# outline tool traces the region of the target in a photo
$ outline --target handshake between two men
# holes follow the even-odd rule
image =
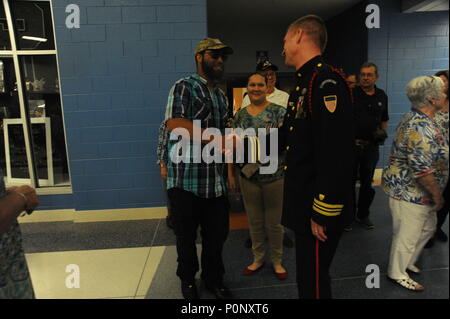
[[[222,131],[216,127],[202,128],[199,120],[192,121],[181,118],[175,118],[167,120],[167,127],[170,134],[170,143],[169,160],[174,163],[187,162],[199,163],[203,162],[208,164],[213,163],[261,163],[260,174],[273,174],[278,169],[278,133],[277,128],[261,128],[257,130],[251,128],[247,129],[235,128],[226,128]]]

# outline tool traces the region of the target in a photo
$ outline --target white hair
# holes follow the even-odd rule
[[[412,108],[417,109],[431,106],[431,99],[440,99],[444,85],[444,83],[440,77],[434,76],[421,76],[413,79],[407,84],[406,89],[406,94],[412,105]]]

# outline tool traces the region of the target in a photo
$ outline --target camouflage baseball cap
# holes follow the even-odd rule
[[[233,52],[232,48],[228,46],[223,43],[218,39],[209,38],[205,38],[199,42],[194,54],[200,53],[206,50],[219,50],[223,49],[224,50],[226,54],[232,54]]]

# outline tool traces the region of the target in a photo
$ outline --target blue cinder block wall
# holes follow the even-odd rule
[[[194,61],[192,53],[198,41],[207,35],[207,20],[206,0],[77,0],[81,13],[81,28],[69,30],[65,27],[66,6],[75,1],[67,0],[52,0],[53,5],[64,112],[73,189],[73,195],[49,195],[41,197],[42,209],[63,208],[74,208],[78,210],[125,208],[160,206],[165,204],[160,184],[159,169],[155,164],[158,126],[162,118],[168,91],[175,80],[195,70]],[[400,1],[372,0],[381,8],[381,28],[368,30],[368,60],[378,64],[380,76],[378,86],[388,93],[390,104],[389,138],[381,151],[378,167],[382,168],[386,163],[396,127],[400,118],[410,107],[404,89],[409,80],[416,76],[433,73],[438,70],[448,68],[448,54],[449,20],[447,12],[401,13]]]
[[[410,110],[410,103],[406,96],[405,89],[408,82],[415,77],[423,75],[431,75],[438,71],[449,67],[449,20],[448,11],[411,13],[401,13],[400,2],[383,0],[381,1],[371,1],[371,3],[378,4],[381,10],[381,24],[379,29],[369,29],[368,54],[368,60],[377,64],[379,68],[380,79],[377,85],[385,91],[389,98],[390,117],[388,133],[389,137],[380,153],[380,160],[377,168],[383,168],[387,163],[393,138],[395,134],[395,130],[402,115]]]
[[[73,195],[60,195],[42,196],[42,209],[63,208],[73,208],[77,210],[108,209],[164,206],[165,201],[161,188],[159,168],[156,164],[156,149],[159,124],[162,120],[169,89],[177,79],[195,71],[193,52],[197,43],[207,35],[206,11],[206,0],[52,0],[53,6],[65,123],[73,191]],[[76,3],[80,8],[80,29],[66,29],[65,20],[69,13],[65,13],[66,5]]]

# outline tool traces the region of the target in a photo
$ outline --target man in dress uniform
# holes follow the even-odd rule
[[[353,107],[351,93],[343,74],[325,63],[321,55],[326,45],[327,33],[325,25],[321,18],[313,15],[308,15],[297,20],[290,25],[284,39],[284,49],[282,54],[285,58],[285,64],[296,68],[295,86],[289,98],[286,116],[283,125],[278,131],[280,151],[286,151],[285,181],[282,224],[294,231],[296,235],[297,280],[300,298],[331,298],[331,287],[329,269],[344,227],[352,218],[352,182],[354,155]],[[248,138],[248,144],[259,148],[259,142]]]
[[[278,131],[278,145],[280,152],[286,151],[284,194],[282,224],[296,232],[296,266],[299,297],[306,299],[315,299],[331,298],[331,285],[329,271],[339,240],[344,228],[352,218],[353,206],[352,185],[354,165],[354,117],[351,93],[343,74],[325,63],[321,55],[326,46],[327,32],[323,19],[314,15],[307,15],[297,20],[290,25],[285,36],[283,54],[286,65],[295,67],[295,86],[290,95],[286,114],[283,125]],[[259,160],[258,154],[263,152],[258,138],[246,137],[243,141],[245,152],[250,147],[248,162]]]
[[[295,85],[289,99],[287,111],[283,125],[279,132],[279,147],[286,149],[285,187],[282,224],[295,231],[296,237],[296,257],[299,298],[331,298],[331,285],[329,271],[341,234],[352,214],[352,180],[354,156],[353,104],[350,90],[342,73],[325,63],[321,55],[325,48],[327,40],[327,31],[323,21],[319,16],[307,15],[297,20],[290,25],[284,38],[284,49],[282,54],[285,58],[285,64],[296,68]]]

